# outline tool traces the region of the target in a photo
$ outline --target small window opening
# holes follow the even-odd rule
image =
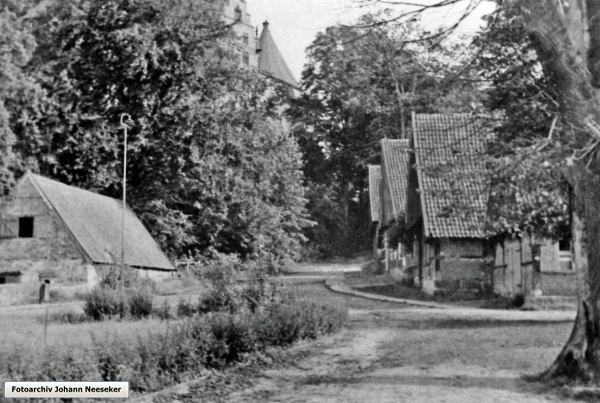
[[[245,65],[249,65],[249,56],[248,52],[244,52],[243,55],[243,62]]]
[[[6,277],[0,277],[0,284],[6,284]]]
[[[19,231],[18,236],[21,238],[32,238],[34,233],[34,218],[32,217],[20,217],[19,220]]]

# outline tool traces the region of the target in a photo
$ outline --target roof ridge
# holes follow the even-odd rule
[[[65,186],[73,189],[77,191],[84,192],[91,194],[97,197],[100,197],[116,201],[122,201],[122,200],[108,196],[102,194],[97,192],[86,189],[76,186],[67,184],[54,179],[49,178],[38,174],[30,173],[30,175],[39,178],[49,181],[53,182],[53,183],[61,186]],[[127,204],[126,205],[130,211],[132,211]]]

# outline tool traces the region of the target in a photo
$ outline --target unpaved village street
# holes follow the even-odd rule
[[[141,398],[140,402],[158,402],[265,403],[269,402],[302,403],[402,402],[419,403],[451,402],[462,403],[478,403],[482,402],[511,403],[576,402],[560,389],[551,389],[546,385],[524,381],[520,376],[539,373],[552,363],[571,331],[572,323],[558,312],[534,312],[449,309],[431,309],[354,297],[332,292],[322,283],[316,282],[317,273],[305,273],[306,284],[302,284],[302,275],[293,282],[300,292],[312,298],[349,307],[349,318],[343,330],[336,335],[292,347],[290,353],[295,359],[293,363],[258,372],[246,382],[247,388],[231,387],[236,391],[221,393],[209,398],[195,391],[194,382],[186,386],[182,385],[161,396]],[[323,276],[332,275],[327,271],[322,271]]]
[[[399,308],[393,309],[352,309],[345,330],[340,334],[316,343],[311,354],[290,368],[266,371],[257,377],[251,389],[233,394],[227,401],[238,403],[247,402],[309,402],[314,403],[337,402],[409,402],[413,403],[438,402],[494,402],[498,403],[574,401],[547,391],[544,386],[523,381],[519,375],[535,373],[548,365],[559,351],[571,328],[570,324],[495,322],[459,319],[453,320],[451,312],[425,312],[420,308]]]

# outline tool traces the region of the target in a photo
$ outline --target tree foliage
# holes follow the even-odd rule
[[[473,44],[477,49],[472,68],[482,78],[485,85],[484,107],[487,114],[492,117],[495,135],[489,142],[487,153],[488,171],[490,176],[489,229],[491,234],[506,233],[520,234],[524,232],[555,238],[568,238],[568,222],[567,189],[561,170],[563,166],[551,146],[564,130],[556,119],[559,113],[556,92],[543,71],[531,41],[527,36],[523,18],[511,10],[500,8],[487,17],[488,25],[474,37]]]
[[[433,42],[420,42],[415,39],[427,34],[415,20],[406,25],[372,26],[378,16],[366,15],[357,22],[358,27],[334,26],[319,34],[308,49],[308,62],[302,74],[303,95],[292,103],[289,114],[296,123],[296,133],[305,159],[304,172],[311,191],[310,215],[319,225],[308,234],[314,245],[325,255],[343,254],[349,251],[364,250],[370,246],[367,188],[367,166],[380,163],[380,139],[385,138],[407,138],[410,130],[410,112],[457,112],[470,110],[471,106],[480,102],[471,80],[456,79],[467,54],[459,43],[441,45]]]
[[[5,195],[14,183],[14,173],[24,162],[16,156],[15,151],[22,146],[17,140],[17,135],[24,126],[37,131],[35,123],[42,112],[45,97],[43,92],[36,80],[28,75],[25,69],[36,47],[36,42],[29,26],[21,18],[32,4],[28,1],[6,1],[3,8],[0,12],[0,47],[2,51],[0,55],[0,196]]]
[[[162,246],[174,254],[217,251],[252,257],[264,255],[279,258],[297,253],[302,239],[301,230],[310,223],[305,219],[302,180],[296,143],[275,112],[284,100],[269,90],[274,84],[257,72],[239,67],[238,56],[232,45],[232,28],[220,21],[218,6],[191,0],[71,0],[55,2],[30,18],[38,45],[26,69],[49,95],[47,107],[35,129],[25,126],[18,130],[16,141],[21,158],[27,166],[64,182],[116,197],[120,196],[123,152],[123,131],[119,124],[122,114],[129,114],[133,121],[128,130],[128,201]]]

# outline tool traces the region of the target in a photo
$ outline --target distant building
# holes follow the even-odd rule
[[[406,248],[401,244],[405,234],[406,198],[408,181],[409,157],[409,139],[382,139],[381,144],[381,159],[380,212],[381,221],[380,228],[383,232],[383,244],[385,252],[385,269],[394,275],[404,277],[403,270],[407,264]]]
[[[485,162],[483,156],[485,149],[485,138],[482,134],[482,129],[469,114],[413,114],[411,148],[414,152],[411,156],[408,188],[406,225],[414,237],[413,253],[415,257],[418,277],[415,282],[428,292],[433,292],[436,288],[452,287],[472,282],[478,285],[491,282],[489,273],[485,273],[485,261],[493,254],[484,231],[489,189],[485,173]]]
[[[226,23],[232,24],[236,37],[234,45],[239,53],[240,61],[240,65],[255,68],[272,78],[294,89],[299,87],[298,82],[292,73],[282,55],[269,29],[269,24],[267,21],[263,22],[263,27],[259,38],[258,35],[258,28],[254,27],[251,20],[251,16],[247,11],[247,0],[221,0],[223,3],[223,14]]]
[[[380,268],[380,261],[379,236],[381,221],[381,207],[380,196],[381,174],[381,169],[380,165],[369,165],[368,170],[369,174],[368,178],[369,186],[369,197],[371,217],[371,222],[375,225],[373,243],[373,257],[375,264],[375,270],[378,272]]]
[[[244,0],[222,0],[223,4],[223,16],[227,24],[234,24],[233,27],[236,37],[235,47],[239,53],[240,60],[240,64],[254,68],[258,68],[258,42],[255,27],[252,25],[251,16],[247,11],[247,2]]]

